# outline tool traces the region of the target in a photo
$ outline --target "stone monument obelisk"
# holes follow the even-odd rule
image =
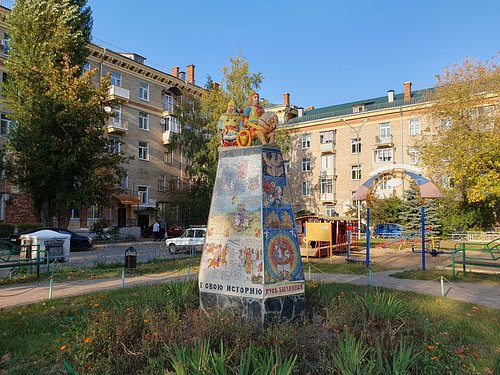
[[[282,320],[291,320],[302,314],[305,305],[304,294],[304,275],[293,212],[290,200],[282,153],[276,144],[266,142],[273,139],[273,131],[278,119],[274,113],[260,113],[255,120],[246,109],[244,117],[237,111],[228,116],[234,110],[231,106],[221,118],[222,146],[219,150],[219,160],[207,228],[207,235],[202,255],[199,276],[200,304],[202,310],[207,311],[215,308],[228,310],[250,321],[266,323]],[[251,140],[257,136],[263,145],[251,146]],[[240,129],[235,138],[235,125]],[[224,139],[225,134],[232,136]]]

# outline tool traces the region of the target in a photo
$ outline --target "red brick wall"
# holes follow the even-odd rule
[[[36,223],[41,222],[37,216],[33,211],[31,201],[27,195],[23,194],[11,194],[11,201],[5,203],[5,210],[4,223],[15,224],[32,223]]]

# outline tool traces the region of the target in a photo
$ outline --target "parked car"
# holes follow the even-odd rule
[[[198,227],[194,228],[190,228],[186,229],[184,233],[179,237],[169,238],[165,240],[165,243],[168,248],[169,252],[172,254],[183,252],[191,252],[192,250],[197,251],[202,251],[206,235],[206,228]]]
[[[167,226],[166,233],[167,237],[165,238],[175,237],[179,237],[184,233],[184,229],[182,226],[174,224]]]
[[[397,224],[387,223],[383,223],[381,224],[377,224],[375,228],[374,234],[376,237],[387,238],[399,238],[401,237],[404,230],[404,229],[401,225]]]
[[[42,230],[51,230],[59,233],[71,235],[70,242],[70,251],[73,252],[90,250],[92,248],[93,244],[92,238],[84,235],[81,235],[66,229],[56,228],[39,228],[37,229],[33,229],[21,232],[10,237],[10,242],[15,245],[21,245],[21,236],[25,234],[30,234]]]

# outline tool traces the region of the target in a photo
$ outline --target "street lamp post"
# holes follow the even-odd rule
[[[361,145],[360,132],[362,128],[369,119],[370,118],[365,118],[361,124],[356,128],[349,124],[344,118],[340,119],[353,130],[356,134],[357,143],[356,147],[358,171],[357,170],[358,184],[358,192],[361,184],[361,170],[360,159]],[[359,199],[357,201],[357,214],[358,230],[358,234],[360,233],[361,225],[361,216],[360,211],[361,207]]]

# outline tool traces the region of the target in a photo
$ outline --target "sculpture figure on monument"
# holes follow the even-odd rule
[[[218,128],[221,133],[221,146],[224,147],[237,146],[236,139],[242,123],[242,115],[235,106],[233,101],[231,99],[228,104],[228,107],[226,112],[220,116],[218,123]]]
[[[274,131],[278,123],[278,119],[275,113],[271,112],[265,112],[259,103],[259,94],[253,91],[249,96],[247,105],[243,113],[242,129],[238,133],[236,142],[238,146],[249,146],[252,144],[252,140],[256,138],[263,144],[274,142]]]

